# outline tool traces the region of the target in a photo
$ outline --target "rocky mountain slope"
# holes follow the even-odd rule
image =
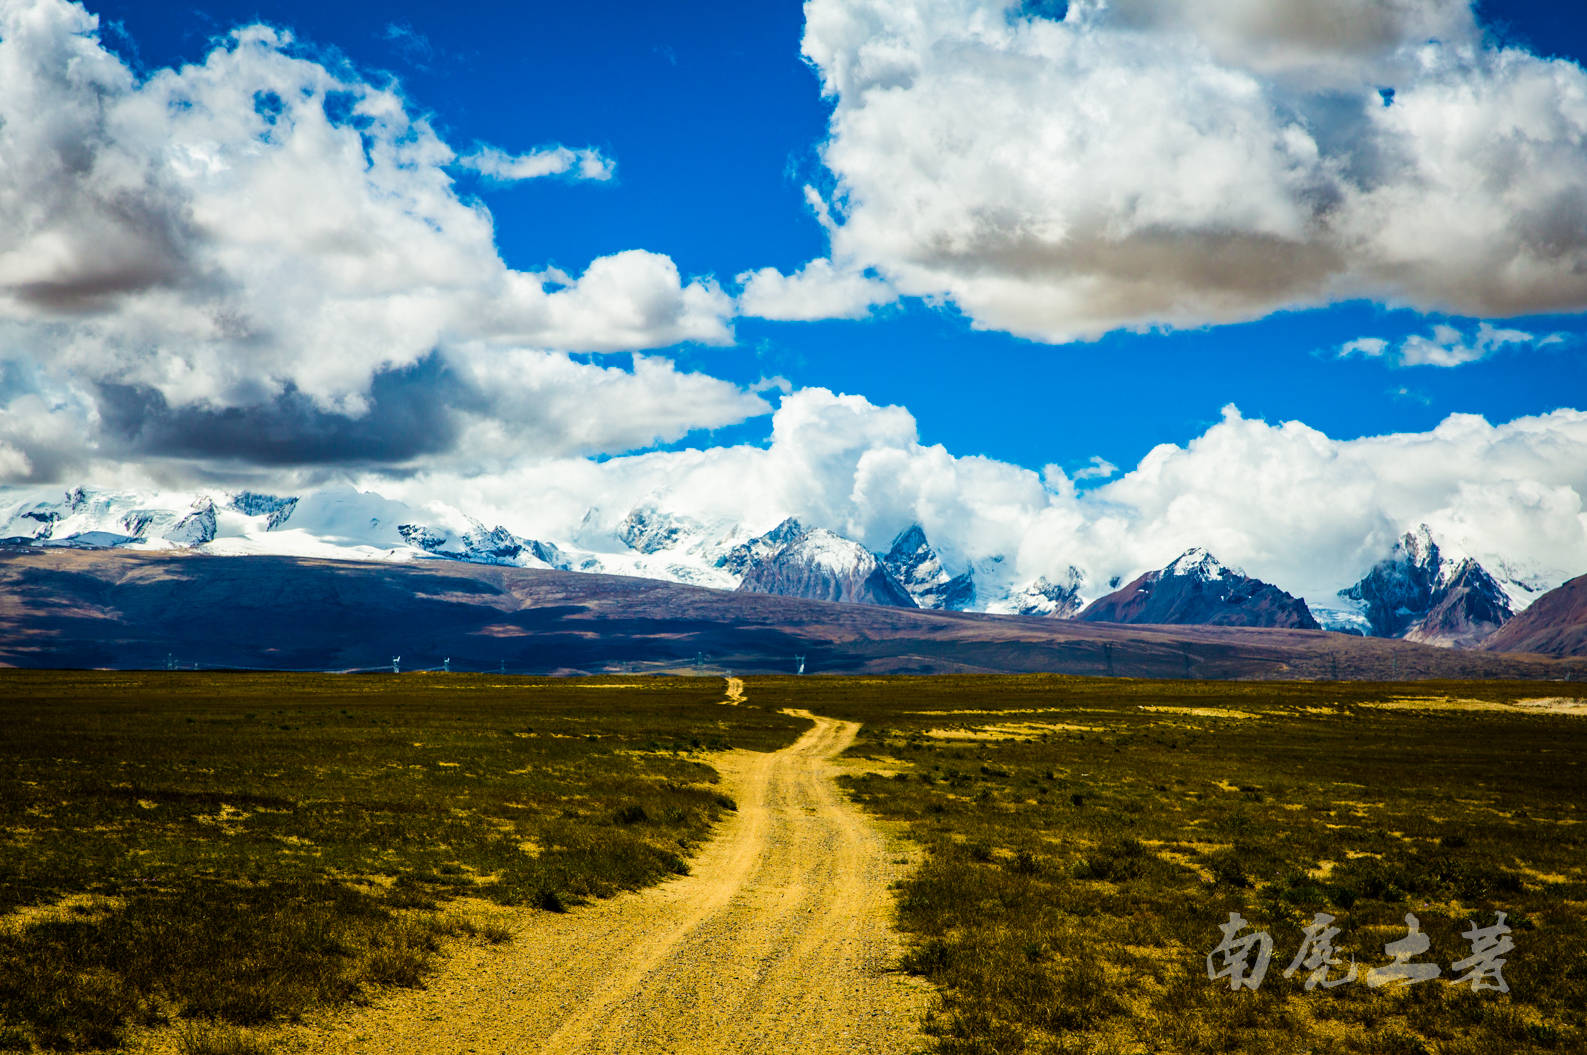
[[[1090,622],[1265,627],[1319,630],[1305,602],[1275,587],[1225,566],[1204,550],[1194,547],[1161,570],[1146,573],[1119,590],[1088,605],[1077,618]]]
[[[1361,580],[1341,591],[1339,597],[1358,603],[1373,636],[1402,637],[1428,644],[1469,647],[1479,643],[1508,622],[1514,615],[1511,593],[1473,558],[1453,555],[1440,546],[1425,523],[1399,538],[1389,556],[1373,567]]]
[[[939,556],[928,540],[923,529],[917,523],[896,536],[881,563],[890,575],[907,591],[918,608],[940,610],[965,610],[973,607],[977,597],[973,572],[968,570],[954,577],[945,570]]]
[[[911,596],[878,559],[861,545],[824,529],[806,530],[790,519],[773,530],[774,539],[754,540],[765,544],[753,549],[739,583],[739,592],[770,594],[816,600],[843,601],[903,608],[918,607]]]
[[[1535,653],[1559,657],[1587,656],[1587,574],[1573,579],[1545,594],[1482,643],[1482,647],[1490,651]]]
[[[1084,575],[1072,565],[1056,582],[1042,575],[1023,588],[1010,594],[1004,602],[993,606],[990,610],[1009,614],[1067,619],[1074,618],[1082,608],[1081,592],[1084,585]]]
[[[164,669],[170,656],[182,669],[386,669],[399,654],[404,672],[440,667],[449,658],[452,670],[550,674],[695,670],[698,655],[715,671],[792,674],[801,655],[810,673],[1048,672],[1151,677],[1266,678],[1587,677],[1587,662],[1432,648],[1409,642],[1307,631],[1195,626],[1127,626],[828,602],[701,588],[650,579],[437,560],[377,563],[260,556],[221,559],[200,553],[0,546],[0,665]]]

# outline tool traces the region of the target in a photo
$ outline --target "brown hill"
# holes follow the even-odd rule
[[[678,669],[702,654],[712,667],[742,672],[792,672],[796,656],[806,656],[809,673],[1050,672],[1158,677],[1293,678],[1564,677],[1570,666],[1544,658],[1452,651],[1403,642],[1320,632],[1230,627],[1121,626],[1025,617],[902,609],[703,589],[644,579],[434,561],[396,564],[0,547],[0,664],[35,667],[161,668],[172,654],[181,667],[295,669],[389,668],[392,655],[404,656],[404,669],[436,667],[450,657],[452,669],[549,673]]]
[[[1511,620],[1484,642],[1482,648],[1494,651],[1535,653],[1559,657],[1587,657],[1587,574],[1569,581],[1538,598],[1522,613]]]

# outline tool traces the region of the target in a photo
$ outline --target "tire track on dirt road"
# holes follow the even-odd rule
[[[774,753],[731,752],[714,760],[739,808],[692,861],[690,875],[561,915],[527,912],[518,915],[512,944],[497,948],[464,947],[421,991],[400,992],[318,1027],[287,1031],[282,1050],[402,1055],[425,1053],[780,1053],[807,1055],[909,1052],[924,1046],[918,1028],[930,995],[926,986],[891,969],[901,948],[891,928],[891,884],[905,872],[902,852],[836,788],[834,758],[853,741],[859,725],[790,710],[814,725],[792,745]]]

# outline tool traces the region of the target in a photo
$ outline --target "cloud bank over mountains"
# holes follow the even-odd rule
[[[954,572],[1001,555],[1005,562],[992,576],[1021,583],[1043,574],[1057,581],[1071,564],[1084,571],[1093,593],[1108,580],[1163,566],[1190,546],[1201,545],[1259,578],[1314,597],[1329,597],[1344,574],[1360,574],[1385,555],[1401,532],[1425,521],[1438,536],[1499,567],[1560,582],[1587,563],[1587,412],[1564,410],[1495,426],[1476,416],[1453,415],[1432,431],[1337,440],[1299,422],[1272,423],[1245,418],[1234,408],[1187,445],[1160,445],[1132,470],[1098,486],[1075,485],[1095,469],[1035,471],[922,442],[909,412],[810,387],[785,396],[774,416],[771,443],[648,453],[605,460],[558,459],[465,479],[418,476],[400,481],[367,479],[365,485],[417,505],[444,494],[448,503],[532,538],[573,539],[593,521],[609,528],[636,507],[652,508],[704,521],[738,523],[762,532],[789,514],[884,551],[897,531],[918,522]]]
[[[1354,298],[1487,318],[1587,308],[1587,73],[1578,65],[1494,44],[1462,0],[1179,0],[1075,0],[1067,5],[1003,0],[809,0],[803,48],[834,108],[822,157],[834,181],[828,197],[833,257],[849,268],[873,268],[904,295],[948,298],[978,326],[1054,342],[1092,338],[1116,329],[1225,323]]]

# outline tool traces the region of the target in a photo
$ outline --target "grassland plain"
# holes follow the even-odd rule
[[[132,1028],[170,1023],[183,1029],[191,1052],[254,1051],[244,1027],[296,1017],[313,1008],[362,999],[379,986],[416,986],[447,941],[504,941],[507,932],[455,907],[483,900],[552,911],[684,871],[685,857],[732,804],[699,753],[729,747],[771,750],[791,743],[808,724],[752,702],[724,708],[721,679],[548,680],[470,676],[365,676],[55,673],[0,671],[0,1034],[0,1050],[82,1050],[114,1046]]]
[[[927,1027],[942,1055],[1029,1052],[1439,1053],[1587,1052],[1587,721],[1578,684],[1307,684],[1111,681],[1039,676],[910,679],[747,679],[750,699],[863,722],[846,785],[853,796],[880,817],[905,821],[928,855],[899,891],[900,922],[913,941],[905,966],[940,987]],[[1390,962],[1383,946],[1407,935],[1406,912],[1414,913],[1431,945],[1417,960],[1439,964],[1440,980],[1391,989],[1355,983],[1306,991],[1304,971],[1283,977],[1316,913],[1335,915],[1342,969],[1353,959],[1362,973]],[[1272,962],[1256,992],[1208,980],[1206,963],[1232,910],[1273,938]],[[1493,923],[1505,911],[1515,945],[1502,969],[1508,995],[1448,984],[1473,948],[1463,931]]]

